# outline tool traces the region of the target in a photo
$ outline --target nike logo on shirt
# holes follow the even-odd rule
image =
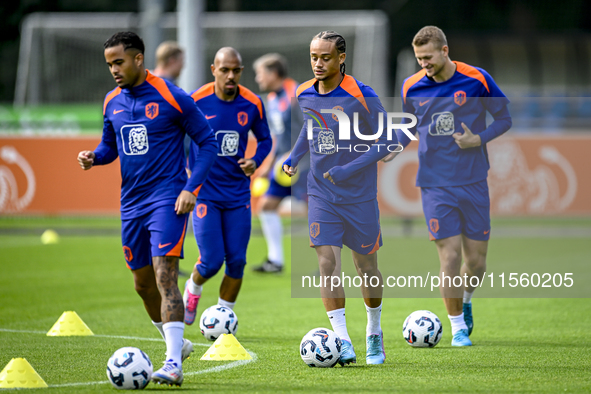
[[[431,100],[425,100],[427,101],[420,102],[419,105],[420,106],[422,107],[423,106],[429,102]]]
[[[205,116],[207,120],[211,119],[216,117],[218,115],[213,115],[209,116],[207,115]]]
[[[115,110],[114,109],[113,114],[117,114],[124,111],[123,109],[119,110]]]

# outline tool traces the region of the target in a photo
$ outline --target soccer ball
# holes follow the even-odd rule
[[[214,305],[205,310],[202,314],[200,320],[200,329],[205,338],[214,342],[221,334],[236,334],[238,326],[238,319],[236,314],[230,308],[219,305]]]
[[[149,382],[153,371],[153,366],[148,356],[140,349],[133,347],[123,347],[114,352],[108,361],[106,373],[109,380],[114,387],[118,389],[144,389]]]
[[[414,347],[433,347],[437,345],[441,338],[442,334],[442,325],[438,317],[432,312],[425,310],[420,310],[412,313],[407,317],[403,325],[403,336],[408,344]]]
[[[300,345],[300,354],[303,361],[310,367],[326,367],[330,368],[335,366],[339,360],[341,355],[341,339],[331,330],[324,328],[317,328],[308,332],[303,338]]]

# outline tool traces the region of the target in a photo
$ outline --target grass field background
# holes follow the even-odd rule
[[[310,369],[299,358],[299,343],[305,333],[314,327],[330,327],[320,299],[291,297],[289,270],[279,275],[256,275],[247,268],[244,284],[235,310],[239,318],[237,340],[256,357],[254,361],[227,369],[216,368],[230,363],[198,360],[211,344],[202,337],[197,326],[186,327],[185,336],[196,343],[194,356],[183,364],[186,377],[181,390],[198,390],[204,392],[393,392],[591,392],[591,339],[587,335],[591,322],[591,302],[586,298],[558,299],[500,298],[474,299],[475,325],[472,348],[451,348],[450,326],[441,300],[436,298],[409,299],[405,298],[385,299],[382,318],[387,358],[384,366],[365,365],[365,312],[362,299],[354,298],[347,301],[348,328],[358,355],[358,364],[344,368]],[[52,392],[114,392],[105,375],[106,361],[115,350],[124,346],[138,346],[149,355],[157,368],[164,359],[165,345],[144,310],[140,299],[133,290],[132,276],[125,265],[121,251],[118,220],[113,218],[77,219],[25,219],[1,218],[0,226],[0,369],[15,357],[25,357],[49,385]],[[557,263],[576,258],[582,264],[591,262],[591,237],[528,237],[523,242],[501,234],[490,243],[489,265],[515,259],[545,259]],[[443,339],[434,349],[413,349],[404,342],[401,331],[405,317],[416,309],[429,309],[441,318],[444,328]],[[49,337],[45,335],[63,312],[75,310],[96,335],[92,337]],[[563,228],[589,230],[591,221],[579,219],[507,220],[492,224],[517,231],[524,228]],[[391,236],[384,238],[384,244],[403,244],[408,252],[404,259],[433,260],[434,248],[424,237],[403,238]],[[265,244],[255,223],[248,254],[250,265],[258,264],[265,255]],[[220,279],[220,274],[205,286],[199,312],[216,303]],[[190,233],[185,244],[186,259],[181,262],[181,269],[189,273],[199,254]],[[59,244],[42,246],[39,236],[44,228],[55,228],[62,236]],[[380,253],[381,261],[391,258],[387,248]],[[146,390],[161,389],[151,383]],[[288,257],[290,241],[285,237]],[[129,336],[137,339],[122,339],[115,336]],[[422,224],[417,220],[417,232]]]

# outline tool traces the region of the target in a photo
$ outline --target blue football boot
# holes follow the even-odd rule
[[[341,357],[340,355],[339,363],[342,367],[343,366],[350,363],[356,363],[356,355],[353,347],[350,341],[342,340]]]
[[[473,330],[474,323],[473,322],[472,307],[472,303],[463,303],[463,306],[464,320],[468,328],[468,335],[472,335],[471,334]]]
[[[366,364],[383,364],[386,358],[385,353],[383,339],[383,332],[380,332],[380,334],[374,334],[367,336],[366,343],[367,348],[366,359]]]
[[[461,329],[453,335],[453,337],[451,345],[454,346],[472,346],[472,342],[469,338],[468,330],[466,329]]]

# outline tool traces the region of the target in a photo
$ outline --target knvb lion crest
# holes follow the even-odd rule
[[[124,125],[121,129],[121,137],[123,144],[123,150],[126,155],[143,155],[147,153],[149,149],[148,135],[146,126],[142,124],[137,124],[135,125]]]
[[[334,107],[333,106],[333,110],[344,111],[343,107],[339,105],[338,105]],[[337,122],[339,121],[337,116],[335,115],[337,114],[332,114],[332,118]]]
[[[159,114],[159,104],[154,102],[153,102],[146,105],[145,110],[146,117],[147,117],[152,120],[152,119],[156,118]]]
[[[454,94],[454,101],[457,105],[461,106],[465,104],[467,100],[466,97],[466,92],[459,90],[461,91],[456,91]]]
[[[207,205],[206,205],[202,203],[197,205],[196,210],[197,217],[201,219],[207,215]]]
[[[330,129],[318,128],[317,143],[315,147],[316,149],[316,153],[325,154],[332,154],[336,152],[336,146],[334,132]]]
[[[433,218],[429,220],[429,227],[432,233],[437,233],[439,229],[439,224],[438,219]]]
[[[130,147],[133,154],[141,154],[146,153],[148,148],[147,131],[145,128],[134,128],[130,130]]]
[[[432,121],[429,127],[429,134],[435,136],[444,136],[453,134],[455,130],[454,121],[454,116],[452,112],[446,112],[436,113],[432,115]]]
[[[240,111],[237,115],[237,120],[240,125],[241,126],[245,126],[248,122],[248,115],[246,112],[242,111]]]
[[[133,255],[131,249],[127,246],[123,246],[123,250],[125,258],[125,259],[127,262],[131,262],[133,259]]]
[[[225,130],[221,130],[216,133],[216,138],[220,147],[220,152],[219,150],[218,156],[234,156],[238,153],[239,143],[240,138],[239,133],[235,131]]]
[[[314,221],[311,225],[310,223],[310,235],[312,238],[316,238],[320,233],[320,228],[319,223],[315,222]]]

